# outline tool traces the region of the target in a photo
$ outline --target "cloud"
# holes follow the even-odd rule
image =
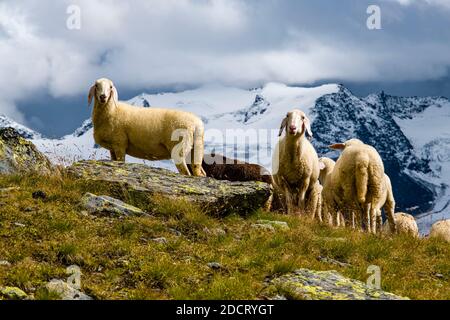
[[[400,3],[400,4],[405,6],[414,5],[423,5],[423,4],[427,5],[443,7],[443,8],[450,9],[450,0],[387,0],[390,1],[394,1]]]
[[[102,76],[111,77],[120,89],[140,89],[184,85],[193,86],[214,82],[245,87],[276,81],[292,84],[304,84],[327,79],[337,79],[353,81],[395,81],[435,79],[445,75],[450,65],[450,36],[448,15],[438,15],[438,5],[447,6],[450,1],[436,0],[418,0],[431,5],[430,12],[420,13],[411,10],[411,0],[393,0],[381,2],[383,23],[383,30],[369,31],[366,27],[366,9],[370,1],[355,0],[302,2],[295,0],[278,1],[274,0],[157,0],[128,2],[116,0],[22,0],[20,6],[14,0],[3,0],[0,4],[0,111],[20,120],[21,116],[13,106],[18,100],[33,104],[33,94],[41,92],[57,97],[84,95],[93,80]],[[67,7],[74,4],[79,6],[81,14],[81,30],[69,30],[66,25],[68,17]],[[440,30],[439,37],[433,30]]]

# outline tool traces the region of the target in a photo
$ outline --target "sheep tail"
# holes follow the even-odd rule
[[[357,163],[355,170],[356,188],[357,197],[359,204],[364,205],[366,202],[366,198],[368,190],[369,179],[369,175],[368,168],[369,163],[368,159],[360,159]]]
[[[192,161],[192,165],[194,165],[198,168],[199,168],[201,175],[207,175],[202,167],[202,165],[204,154],[204,128],[203,124],[199,124],[195,126],[195,127],[193,135],[193,140]]]

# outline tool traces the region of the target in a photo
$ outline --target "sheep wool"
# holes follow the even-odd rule
[[[344,216],[345,220],[353,225],[360,225],[365,230],[374,233],[377,231],[376,222],[379,209],[379,204],[382,200],[385,194],[385,184],[384,165],[382,160],[376,149],[368,145],[357,139],[353,139],[343,143],[341,143],[330,146],[330,149],[343,150],[329,178],[331,187],[329,191],[332,194],[326,197],[332,201],[331,209],[335,204]],[[387,217],[392,220],[393,231],[395,231],[395,222],[392,215]]]
[[[395,220],[397,228],[397,233],[402,234],[402,233],[407,234],[409,234],[417,238],[419,238],[419,231],[417,223],[415,219],[412,215],[405,213],[399,212],[401,213],[395,213]],[[388,222],[386,221],[383,226],[382,231],[383,233],[388,234],[392,234],[390,226]]]
[[[442,221],[437,222],[432,226],[431,230],[430,235],[431,238],[439,238],[446,241],[446,242],[450,242],[450,220],[444,220]]]

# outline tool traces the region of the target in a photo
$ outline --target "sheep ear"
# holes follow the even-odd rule
[[[88,96],[88,106],[90,106],[92,102],[92,100],[95,94],[96,88],[95,84],[90,88]]]
[[[281,137],[282,134],[285,129],[287,129],[287,124],[288,118],[286,118],[288,117],[284,118],[281,124],[279,133],[279,137]]]
[[[324,170],[326,168],[325,164],[321,161],[319,161],[319,167],[320,171]]]
[[[336,144],[330,145],[329,148],[335,150],[344,150],[346,146],[344,143],[338,143]]]
[[[313,137],[313,134],[311,128],[311,123],[308,117],[305,116],[303,123],[305,127],[306,133],[311,137]]]
[[[111,91],[112,89],[112,97],[116,104],[118,103],[118,92],[114,85],[113,84]]]

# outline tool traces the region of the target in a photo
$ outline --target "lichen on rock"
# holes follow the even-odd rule
[[[347,278],[335,271],[316,271],[305,269],[300,269],[273,279],[269,283],[269,288],[272,287],[277,293],[282,295],[291,300],[406,300],[406,298],[380,290],[371,288],[364,283],[353,279]]]
[[[91,187],[105,187],[111,190],[117,198],[123,200],[130,197],[137,200],[142,199],[149,202],[150,196],[156,195],[174,199],[183,199],[196,204],[207,214],[218,216],[225,216],[232,213],[245,215],[265,206],[272,193],[272,189],[270,185],[260,182],[237,182],[221,181],[210,178],[184,176],[167,170],[156,168],[141,164],[126,163],[103,161],[81,161],[68,168],[69,174],[89,182]]]
[[[5,174],[12,174],[22,172],[34,172],[46,175],[52,172],[53,168],[50,162],[46,156],[37,150],[37,149],[33,143],[21,137],[15,129],[11,128],[0,128],[0,173]]]

